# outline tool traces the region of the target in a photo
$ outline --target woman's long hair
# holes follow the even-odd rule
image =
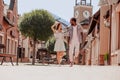
[[[56,27],[56,30],[58,30],[60,25],[60,23],[58,23]]]

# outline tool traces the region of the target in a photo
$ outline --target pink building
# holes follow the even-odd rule
[[[89,33],[90,31],[89,35],[90,39],[89,37],[88,42],[86,50],[87,51],[86,58],[86,62],[87,64],[98,65],[104,65],[108,63],[110,60],[111,65],[120,65],[120,5],[119,1],[115,0],[117,2],[110,3],[112,2],[108,2],[107,5],[101,6],[100,9],[100,17],[99,21],[98,19],[92,19],[90,26]],[[97,25],[94,23],[96,25],[92,25],[92,21],[93,23],[94,21],[98,24],[99,22],[99,29],[97,29]],[[110,59],[109,60],[108,55],[110,55]],[[96,14],[94,14],[93,18],[94,18]],[[111,6],[108,4],[112,4]],[[111,13],[111,9],[112,7],[112,11]]]
[[[112,33],[111,44],[111,64],[114,65],[120,65],[120,2],[119,4],[113,5],[112,8],[112,30],[111,33],[112,31],[111,35]]]

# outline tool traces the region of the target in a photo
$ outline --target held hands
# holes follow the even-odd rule
[[[68,41],[64,39],[64,41],[67,45],[68,43]]]
[[[70,44],[69,43],[67,39],[64,39],[64,41],[66,44]]]

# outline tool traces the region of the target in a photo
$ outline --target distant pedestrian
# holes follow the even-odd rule
[[[51,28],[54,33],[55,38],[56,40],[54,48],[54,51],[58,52],[57,53],[57,59],[59,66],[61,64],[62,58],[64,55],[65,50],[66,52],[64,41],[64,35],[62,31],[62,24],[60,23],[55,23]]]
[[[70,38],[69,43],[69,54],[70,66],[72,67],[75,62],[77,65],[78,61],[78,58],[80,50],[80,44],[82,43],[82,39],[83,33],[82,35],[83,31],[82,27],[78,24],[76,23],[76,19],[75,18],[71,18],[70,22],[71,24],[69,28],[69,34]]]

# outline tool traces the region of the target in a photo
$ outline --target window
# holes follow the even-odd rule
[[[10,1],[11,0],[3,0],[3,4],[5,5],[4,8],[4,14],[7,15],[7,10],[9,9]]]
[[[13,54],[14,45],[13,44],[13,39],[11,42],[11,53]]]
[[[2,44],[2,36],[0,36],[0,44]],[[4,50],[0,49],[0,53],[3,53],[3,51]]]
[[[17,42],[15,42],[15,51],[14,51],[16,55],[17,53]]]
[[[83,5],[86,5],[86,0],[81,0],[81,4]]]
[[[10,0],[3,0],[4,4],[10,5]]]
[[[2,44],[2,36],[0,36],[0,44]]]
[[[13,16],[13,23],[15,23],[15,16]]]
[[[10,39],[7,39],[7,53],[9,53],[10,43]]]

